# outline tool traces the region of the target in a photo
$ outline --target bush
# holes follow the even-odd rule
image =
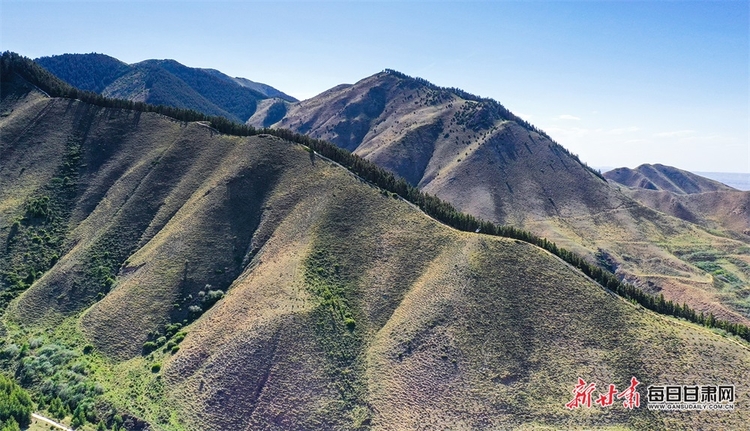
[[[158,348],[157,344],[151,341],[147,341],[149,342],[144,343],[142,349],[144,354],[146,354],[150,353]]]
[[[224,297],[224,292],[221,290],[209,290],[203,298],[203,303],[205,304],[205,308],[207,309],[214,305],[216,302]]]
[[[20,348],[15,344],[11,344],[7,346],[0,353],[0,358],[8,359],[12,359],[17,357],[20,353]]]
[[[182,324],[180,323],[173,323],[175,324],[170,324],[166,326],[165,331],[168,337],[172,336],[176,333],[182,328]]]
[[[346,317],[344,320],[344,322],[347,327],[350,331],[354,330],[356,323],[354,319],[350,317]]]
[[[196,318],[202,314],[204,310],[200,307],[195,305],[192,305],[188,307],[188,311],[190,315],[191,318]]]
[[[158,373],[161,369],[161,364],[157,363],[153,363],[151,367],[151,372],[154,373]]]

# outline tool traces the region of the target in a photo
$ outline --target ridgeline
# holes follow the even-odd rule
[[[160,105],[156,106],[140,102],[106,98],[98,94],[73,88],[39,66],[29,59],[12,52],[4,52],[0,58],[0,76],[3,81],[9,81],[13,74],[17,74],[50,96],[74,99],[102,107],[158,113],[183,122],[205,122],[218,132],[229,135],[242,136],[272,135],[304,146],[338,163],[365,180],[381,188],[383,192],[398,196],[414,204],[431,217],[453,228],[467,232],[475,232],[520,240],[543,248],[579,270],[605,288],[634,303],[661,314],[682,318],[707,327],[720,329],[750,341],[750,330],[747,326],[718,319],[712,314],[697,313],[685,303],[681,305],[664,299],[663,295],[656,296],[648,294],[632,284],[622,282],[611,272],[588,262],[576,254],[558,246],[554,243],[526,231],[509,226],[501,226],[458,211],[450,204],[434,196],[420,191],[403,179],[395,176],[371,162],[323,140],[316,139],[284,129],[258,128],[234,122],[223,117],[205,115],[195,111]],[[472,96],[461,92],[464,97]],[[505,109],[499,104],[498,109]]]

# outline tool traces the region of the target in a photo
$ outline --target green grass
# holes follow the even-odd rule
[[[363,346],[362,329],[356,327],[355,315],[359,314],[349,304],[356,292],[355,280],[350,280],[351,274],[345,274],[352,269],[341,264],[338,258],[329,251],[330,242],[318,240],[305,265],[305,281],[310,291],[320,303],[313,313],[316,322],[316,335],[325,352],[327,363],[326,369],[332,379],[336,380],[340,399],[338,415],[349,416],[360,425],[372,415],[366,404],[366,386],[362,380],[364,369],[362,361]],[[359,426],[350,426],[352,430]]]
[[[30,391],[39,411],[52,418],[58,416],[49,410],[51,401],[56,397],[61,399],[68,413],[62,422],[69,425],[72,413],[79,405],[85,408],[89,419],[84,430],[95,429],[95,424],[102,420],[111,428],[116,415],[127,417],[134,415],[148,421],[161,429],[178,431],[185,429],[173,414],[172,408],[166,401],[159,368],[155,370],[155,365],[172,354],[160,349],[142,358],[136,358],[128,362],[112,361],[88,345],[87,340],[78,328],[80,316],[68,317],[59,327],[29,332],[6,321],[11,330],[2,353],[7,351],[7,345],[33,346],[20,355],[11,356],[2,354],[2,368],[13,371]]]

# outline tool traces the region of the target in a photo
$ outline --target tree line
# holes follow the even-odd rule
[[[550,252],[579,270],[603,287],[634,303],[661,314],[677,317],[711,328],[718,328],[742,338],[750,342],[750,330],[747,326],[718,319],[712,314],[697,313],[685,303],[681,304],[663,299],[663,295],[654,296],[629,283],[622,282],[610,271],[590,263],[578,255],[532,233],[510,226],[503,226],[460,212],[450,204],[432,195],[425,193],[377,165],[331,143],[284,129],[256,128],[243,124],[239,124],[223,117],[209,116],[190,110],[108,98],[94,93],[78,91],[55,77],[32,61],[15,53],[5,52],[0,58],[0,71],[2,80],[9,80],[12,73],[16,73],[53,97],[77,98],[82,101],[99,106],[157,113],[182,121],[206,121],[220,133],[238,136],[272,135],[307,147],[325,157],[337,162],[365,180],[410,202],[435,219],[458,230],[511,238],[533,244]],[[401,73],[387,69],[386,72],[413,79]],[[476,99],[483,99],[467,94]]]

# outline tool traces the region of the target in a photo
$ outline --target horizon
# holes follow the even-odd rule
[[[207,68],[270,85],[303,101],[341,83],[352,83],[388,68],[419,77],[443,87],[454,87],[499,101],[512,112],[541,129],[591,166],[635,167],[646,163],[671,165],[688,171],[750,174],[750,112],[748,19],[750,8],[747,2],[651,2],[617,3],[583,2],[554,3],[480,2],[400,2],[280,2],[194,2],[175,8],[175,2],[22,2],[5,0],[0,4],[2,19],[1,47],[31,58],[69,53],[103,53],[130,64],[149,59],[172,59],[190,67]],[[127,37],[123,39],[114,22],[127,22]]]

